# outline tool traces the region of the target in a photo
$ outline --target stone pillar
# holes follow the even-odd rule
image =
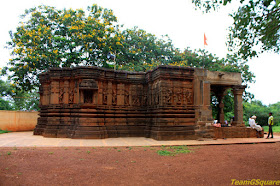
[[[224,123],[225,119],[224,118],[224,104],[223,100],[225,95],[226,89],[222,87],[218,90],[220,91],[216,93],[216,95],[218,99],[219,104],[218,107],[218,119],[219,123]]]
[[[242,97],[244,90],[247,87],[245,86],[242,85],[238,86],[234,86],[232,90],[234,95],[234,118],[233,125],[238,126],[244,126],[243,121],[243,101]]]

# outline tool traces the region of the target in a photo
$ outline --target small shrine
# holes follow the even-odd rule
[[[211,103],[211,92],[215,94],[219,103],[218,122],[224,123],[223,98],[227,89],[231,89],[234,96],[234,120],[231,127],[224,127],[228,129],[222,133],[228,137],[251,137],[255,135],[255,131],[245,127],[243,123],[243,113],[242,96],[246,86],[242,85],[241,73],[214,72],[199,68],[167,66],[160,66],[152,71],[144,72],[139,72],[117,71],[96,67],[88,67],[60,68],[51,68],[48,72],[42,73],[39,77],[41,83],[40,90],[40,116],[38,119],[38,123],[34,131],[34,135],[42,135],[46,137],[81,138],[97,139],[119,137],[147,137],[159,140],[169,140],[190,139],[222,137],[217,130],[211,125],[213,121]]]

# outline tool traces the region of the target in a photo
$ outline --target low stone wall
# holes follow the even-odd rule
[[[216,127],[212,127],[214,128],[215,138],[219,139],[224,138],[255,138],[257,137],[257,133],[256,130],[249,127],[222,127],[218,128]],[[260,137],[263,138],[264,136],[264,131],[262,130],[260,134]]]
[[[37,119],[39,116],[39,112],[35,112],[17,111],[5,111],[1,110],[0,113],[0,129],[3,130],[14,131],[12,132],[21,131],[33,131],[37,123]]]

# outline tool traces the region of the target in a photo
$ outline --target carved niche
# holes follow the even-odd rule
[[[80,82],[79,87],[80,91],[83,96],[83,100],[80,100],[84,102],[82,103],[93,103],[93,95],[97,92],[98,88],[98,86],[95,80],[91,79],[84,79]]]

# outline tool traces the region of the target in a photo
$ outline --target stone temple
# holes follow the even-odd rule
[[[42,73],[39,77],[41,83],[40,90],[40,116],[33,134],[48,137],[75,138],[84,138],[97,139],[117,137],[147,137],[159,140],[169,140],[190,139],[220,137],[224,134],[227,137],[248,137],[252,136],[253,131],[246,128],[243,123],[243,111],[242,98],[243,92],[246,86],[242,85],[241,73],[212,72],[207,70],[198,68],[167,66],[160,66],[152,71],[144,72],[139,72],[117,71],[95,67],[51,68],[47,73]],[[215,94],[219,103],[218,121],[224,123],[223,98],[227,89],[231,89],[234,96],[234,119],[232,127],[223,127],[218,130],[210,124],[213,122],[211,104],[211,93]],[[218,132],[224,132],[221,136]]]

